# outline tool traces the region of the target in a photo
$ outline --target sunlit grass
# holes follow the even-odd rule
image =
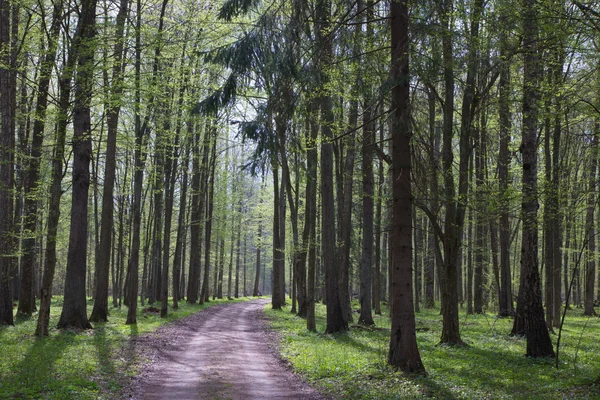
[[[328,335],[306,331],[305,321],[289,313],[289,307],[280,312],[271,310],[267,305],[266,310],[273,328],[281,333],[281,350],[283,357],[290,361],[297,372],[335,398],[370,399],[392,399],[426,397],[445,399],[545,399],[600,398],[600,319],[583,317],[581,310],[570,310],[563,330],[558,371],[554,365],[555,360],[525,358],[525,339],[509,337],[513,319],[500,319],[491,314],[468,316],[461,311],[461,334],[468,347],[439,346],[442,325],[439,310],[425,310],[417,314],[417,337],[422,358],[428,373],[427,377],[407,377],[390,369],[386,364],[390,332],[390,320],[385,316],[375,316],[376,329],[353,326],[348,334]],[[325,306],[317,304],[317,332],[323,332],[325,327]],[[557,336],[551,335],[555,345]]]
[[[209,306],[231,301],[225,300],[212,301],[201,306],[188,304],[184,301],[179,302],[179,310],[169,309],[169,316],[163,320],[157,313],[144,312],[145,307],[138,306],[137,326],[125,325],[127,308],[116,309],[110,308],[109,322],[93,324],[95,329],[81,332],[56,329],[62,306],[62,298],[58,297],[53,302],[51,311],[50,336],[42,340],[34,336],[37,313],[32,319],[17,320],[14,327],[0,327],[0,399],[108,399],[121,398],[119,391],[128,376],[135,375],[140,362],[131,348],[129,339],[136,335],[151,332],[169,322],[195,313]],[[91,312],[92,302],[88,301],[88,316]],[[249,298],[240,298],[232,301],[245,301]],[[153,305],[160,308],[160,303]]]

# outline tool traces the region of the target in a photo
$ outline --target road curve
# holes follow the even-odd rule
[[[141,373],[136,392],[133,398],[149,400],[170,399],[178,400],[197,399],[221,400],[278,399],[319,399],[323,398],[299,378],[288,370],[268,346],[266,327],[263,316],[263,309],[268,300],[261,299],[247,302],[218,305],[204,310],[180,323],[176,323],[161,331],[152,362]]]

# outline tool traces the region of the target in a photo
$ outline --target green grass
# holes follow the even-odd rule
[[[62,297],[55,297],[51,308],[50,336],[42,340],[34,336],[37,313],[33,318],[16,320],[14,327],[0,327],[0,399],[110,399],[121,398],[120,393],[122,386],[128,378],[136,374],[139,364],[145,360],[138,360],[129,343],[133,336],[154,331],[162,325],[192,314],[212,305],[231,301],[225,300],[215,300],[201,306],[179,302],[179,310],[169,309],[169,316],[165,319],[160,318],[159,314],[143,312],[144,307],[138,306],[137,326],[125,325],[127,308],[117,309],[110,309],[109,323],[94,323],[94,329],[81,332],[56,329],[62,306]],[[88,301],[88,316],[91,312],[92,301]],[[249,298],[241,298],[233,301],[243,301]]]
[[[559,369],[555,369],[554,360],[525,358],[525,340],[508,336],[512,325],[512,319],[498,319],[492,314],[468,316],[461,311],[461,334],[468,347],[439,346],[442,325],[439,310],[425,310],[417,314],[417,338],[422,359],[429,375],[425,377],[407,377],[386,366],[390,332],[390,320],[384,316],[375,316],[376,329],[352,326],[348,334],[330,335],[308,332],[305,327],[305,321],[289,313],[289,307],[280,312],[266,306],[272,327],[281,334],[281,353],[293,366],[294,370],[325,392],[337,398],[360,399],[393,399],[426,397],[444,399],[549,399],[600,398],[600,318],[581,317],[581,310],[573,310],[568,314],[561,341]],[[325,328],[325,306],[317,304],[317,330],[322,333]],[[556,344],[556,335],[551,336]]]

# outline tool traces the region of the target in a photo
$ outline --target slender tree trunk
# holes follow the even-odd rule
[[[187,296],[187,303],[194,304],[198,299],[200,274],[201,252],[201,234],[202,228],[201,224],[204,208],[203,195],[201,185],[203,172],[202,169],[206,169],[207,165],[207,156],[208,146],[206,138],[208,137],[208,128],[205,128],[205,138],[201,146],[201,141],[200,132],[196,132],[194,142],[193,154],[192,179],[191,189],[192,193],[191,210],[191,223],[190,232],[191,236],[190,249],[190,259],[188,275]],[[200,158],[202,153],[202,160]]]
[[[13,65],[11,47],[11,20],[10,16],[11,2],[6,0],[0,0],[0,48],[4,49],[0,56],[0,119],[0,158],[2,162],[0,166],[0,252],[0,260],[0,325],[13,325],[13,300],[11,290],[11,280],[10,273],[13,269],[12,258],[6,255],[13,252],[11,235],[13,235],[13,202],[12,191],[14,180],[14,127],[13,110],[15,106],[14,99],[12,95],[13,83],[11,67]]]
[[[363,126],[362,167],[362,195],[363,217],[362,222],[363,230],[361,270],[360,311],[359,323],[367,325],[374,325],[372,314],[371,293],[372,275],[373,241],[373,234],[374,192],[373,183],[374,179],[373,166],[373,147],[375,143],[373,122],[370,121],[371,117],[370,109],[363,110]],[[352,199],[347,199],[350,203]]]
[[[508,42],[506,30],[502,29],[500,35],[500,56],[502,61],[500,66],[498,111],[499,115],[499,148],[498,167],[500,224],[500,274],[501,278],[500,287],[499,317],[505,317],[514,313],[511,287],[510,252],[509,199],[508,195],[509,183],[509,173],[510,157],[509,146],[511,138],[510,94],[510,66],[508,58]],[[507,12],[504,7],[499,19],[504,27],[508,19]]]
[[[107,143],[102,202],[102,217],[99,246],[96,255],[95,267],[97,272],[97,279],[94,300],[94,306],[90,318],[91,322],[104,322],[108,320],[108,286],[109,282],[110,254],[114,216],[114,203],[113,196],[116,171],[116,151],[118,122],[121,105],[120,101],[123,91],[123,37],[125,22],[129,13],[129,0],[121,0],[116,20],[116,41],[113,53],[114,60],[110,99],[107,115]]]
[[[321,231],[322,241],[322,257],[325,276],[327,315],[326,333],[333,333],[348,330],[347,321],[345,317],[340,296],[340,272],[336,262],[335,252],[336,240],[335,208],[333,179],[333,138],[332,127],[334,122],[333,105],[331,94],[328,85],[330,80],[326,68],[330,65],[332,57],[332,39],[329,33],[331,13],[331,3],[327,0],[318,0],[316,6],[316,15],[320,15],[320,20],[316,24],[316,36],[321,61],[319,77],[323,92],[320,99],[321,105],[321,118],[322,122],[321,129],[322,140],[321,145],[321,197],[322,227]]]
[[[262,224],[263,223],[259,222],[257,238],[256,251],[256,267],[254,284],[253,291],[253,296],[259,296],[260,275],[261,263],[261,254],[262,242],[261,244],[262,236]]]
[[[213,132],[214,126],[209,129],[212,147],[209,166],[210,170],[210,175],[208,177],[208,191],[206,213],[205,236],[205,264],[204,273],[200,298],[200,302],[202,305],[205,301],[209,301],[209,287],[210,265],[210,251],[213,219],[214,195],[215,170],[216,168],[216,143],[217,141],[216,132]],[[207,168],[207,175],[209,172]]]
[[[589,154],[589,170],[587,171],[588,185],[588,190],[587,207],[584,236],[584,240],[587,240],[587,260],[585,274],[584,315],[595,315],[594,304],[594,292],[596,264],[596,257],[595,213],[596,201],[597,197],[596,190],[597,163],[598,153],[598,135],[600,131],[600,123],[596,122],[591,142]]]
[[[178,309],[178,302],[182,292],[183,287],[181,284],[181,275],[183,275],[183,268],[185,255],[183,251],[184,243],[184,239],[186,235],[187,227],[186,222],[187,202],[189,154],[190,148],[190,143],[187,138],[185,148],[185,153],[182,166],[183,173],[180,194],[179,209],[176,244],[173,267],[173,308]],[[189,125],[194,124],[190,120]]]
[[[33,271],[35,264],[35,226],[37,221],[38,199],[37,192],[45,124],[49,88],[52,71],[55,64],[61,25],[63,8],[61,0],[54,5],[47,52],[41,65],[38,87],[37,103],[35,112],[30,157],[24,181],[25,202],[24,207],[23,229],[27,237],[23,240],[21,251],[22,255],[18,313],[31,316],[35,308],[35,301],[33,279]]]
[[[40,304],[36,329],[36,335],[43,336],[48,336],[48,330],[53,282],[57,259],[56,250],[56,245],[60,214],[60,202],[62,195],[63,162],[64,158],[67,128],[68,123],[67,112],[70,105],[71,85],[76,58],[75,52],[72,48],[68,55],[66,64],[63,68],[59,82],[59,114],[55,135],[55,143],[52,161],[52,179],[49,197],[49,212],[47,224],[47,237],[44,270],[42,281]]]
[[[272,167],[273,181],[274,187],[273,191],[274,195],[273,207],[273,246],[272,289],[272,309],[280,309],[283,305],[282,299],[283,297],[282,292],[284,288],[280,286],[281,281],[280,277],[281,273],[280,263],[282,262],[283,255],[281,252],[280,217],[280,195],[279,172],[279,168],[276,161],[272,161]]]

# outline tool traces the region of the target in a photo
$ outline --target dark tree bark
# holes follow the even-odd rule
[[[100,241],[95,263],[97,274],[97,279],[94,300],[94,306],[89,319],[93,322],[104,322],[108,320],[108,294],[110,254],[114,216],[114,205],[113,196],[116,171],[116,151],[118,122],[121,104],[120,99],[123,92],[123,37],[125,22],[129,13],[129,0],[121,0],[116,20],[116,41],[113,53],[114,60],[110,99],[107,115],[107,143],[102,202],[102,219],[100,231]]]
[[[93,79],[93,57],[95,50],[95,40],[96,0],[83,0],[81,6],[79,32],[75,39],[77,43],[75,47],[78,59],[77,71],[75,81],[75,96],[73,122],[74,133],[73,140],[73,150],[74,154],[73,165],[72,199],[70,232],[63,308],[58,326],[64,328],[92,329],[87,317],[87,305],[85,281],[87,268],[88,212],[88,199],[90,180],[89,164],[92,153],[92,133],[90,109],[91,103]]]
[[[596,189],[596,183],[598,150],[598,136],[600,129],[600,124],[596,122],[591,142],[589,154],[589,168],[587,172],[588,184],[587,209],[585,224],[584,240],[587,240],[587,259],[585,272],[584,311],[584,315],[595,315],[594,304],[594,292],[596,264],[595,212],[596,202],[597,198]]]
[[[304,241],[304,246],[307,250],[307,272],[306,307],[307,329],[310,331],[316,331],[315,312],[315,290],[316,268],[316,249],[317,201],[317,153],[318,125],[315,118],[312,118],[309,125],[310,137],[308,141],[307,156],[306,191],[305,226],[305,232],[308,231]],[[310,106],[312,115],[316,115],[319,108],[316,99]]]
[[[523,159],[523,172],[522,185],[523,189],[522,208],[522,217],[523,223],[521,255],[521,278],[518,297],[517,308],[516,326],[520,317],[523,321],[524,331],[527,341],[527,350],[526,355],[532,357],[554,357],[553,347],[545,321],[541,295],[541,285],[538,267],[538,226],[537,161],[537,129],[539,84],[538,79],[539,61],[537,45],[538,26],[536,13],[537,7],[535,0],[523,0],[523,33],[524,61],[523,102],[523,128],[521,148]]]
[[[333,180],[333,138],[332,127],[334,122],[333,105],[329,85],[329,76],[325,70],[331,62],[332,54],[332,39],[329,33],[331,13],[331,3],[327,0],[318,0],[316,7],[316,13],[320,18],[316,24],[316,36],[321,62],[319,74],[319,79],[323,93],[320,99],[321,104],[321,134],[322,138],[321,149],[321,196],[322,228],[321,232],[322,240],[322,257],[325,276],[327,314],[326,333],[332,333],[344,331],[348,329],[341,302],[339,269],[336,263],[336,239],[335,208]]]
[[[182,168],[183,174],[180,192],[179,211],[177,229],[177,235],[175,249],[173,268],[173,308],[178,309],[178,303],[183,287],[180,283],[183,270],[184,260],[185,256],[183,251],[184,239],[186,236],[187,227],[186,223],[188,179],[189,156],[190,146],[189,140],[192,135],[189,135],[185,142],[185,153],[183,159]],[[190,126],[194,123],[190,121]]]
[[[283,306],[282,295],[283,288],[281,285],[281,270],[280,265],[283,261],[283,255],[281,251],[280,218],[280,201],[279,167],[274,159],[272,162],[272,169],[274,189],[273,214],[273,246],[272,289],[272,308],[278,310]]]
[[[499,149],[498,166],[500,226],[500,237],[499,241],[500,251],[500,292],[499,317],[505,317],[514,313],[511,288],[510,249],[509,196],[508,198],[510,157],[509,146],[511,138],[510,89],[510,65],[508,57],[508,44],[507,31],[503,28],[500,32],[500,54],[501,62],[500,66],[498,110],[499,116]],[[507,9],[504,7],[499,18],[503,27],[508,22]]]
[[[408,51],[409,45],[409,18],[407,0],[392,1],[390,6],[392,51],[391,75],[395,85],[392,89],[392,106],[393,114],[391,127],[392,139],[392,192],[393,196],[392,219],[393,264],[391,280],[392,324],[388,363],[406,373],[425,373],[417,345],[413,304],[412,269],[412,222],[411,165],[411,153],[410,146],[411,130]]]
[[[71,48],[68,55],[66,64],[63,68],[59,81],[58,119],[56,124],[54,154],[52,160],[52,181],[50,186],[49,203],[49,211],[47,225],[47,237],[45,253],[45,261],[41,287],[40,306],[36,330],[36,335],[43,336],[48,336],[48,330],[53,282],[57,260],[56,249],[56,243],[60,214],[60,203],[62,195],[62,185],[64,158],[67,128],[68,122],[67,115],[70,104],[72,78],[76,59],[75,51]]]
[[[213,218],[214,198],[215,168],[216,170],[216,148],[217,138],[215,128],[216,127],[212,126],[209,130],[210,134],[209,138],[211,146],[211,153],[208,167],[210,171],[207,168],[207,181],[205,185],[207,189],[206,223],[205,224],[205,265],[201,291],[200,296],[200,302],[202,305],[205,301],[209,301],[209,287],[210,265],[210,253],[212,229]],[[205,144],[208,146],[209,142]]]
[[[12,257],[6,256],[12,252],[13,216],[13,202],[12,191],[14,180],[13,174],[14,168],[13,163],[14,155],[14,125],[13,112],[15,105],[12,93],[14,88],[12,76],[14,72],[9,67],[13,65],[11,51],[11,2],[6,0],[0,0],[0,48],[9,50],[4,52],[0,55],[2,61],[0,69],[0,115],[1,120],[0,141],[0,183],[0,254],[3,254],[0,258],[0,325],[13,325],[13,300],[11,290],[11,280],[10,273],[12,269]]]
[[[363,126],[362,167],[362,193],[363,217],[362,222],[363,230],[361,270],[360,312],[359,323],[367,325],[374,325],[372,314],[371,292],[372,276],[373,246],[373,234],[374,192],[373,183],[374,179],[373,166],[373,147],[375,143],[374,137],[375,133],[373,122],[370,121],[371,117],[370,108],[363,111]]]
[[[259,296],[260,275],[261,261],[261,254],[262,242],[261,244],[262,236],[262,224],[259,222],[257,238],[256,251],[256,264],[255,277],[253,291],[253,296]]]
[[[34,119],[30,156],[24,181],[25,202],[24,206],[23,229],[27,236],[22,243],[22,259],[21,264],[22,268],[20,284],[18,313],[31,316],[35,308],[35,303],[33,279],[33,275],[35,264],[35,251],[37,211],[39,201],[37,192],[45,124],[46,113],[48,100],[48,92],[52,71],[55,64],[61,25],[63,8],[62,2],[58,2],[54,5],[51,25],[48,40],[48,49],[41,66],[38,87],[37,101]]]

